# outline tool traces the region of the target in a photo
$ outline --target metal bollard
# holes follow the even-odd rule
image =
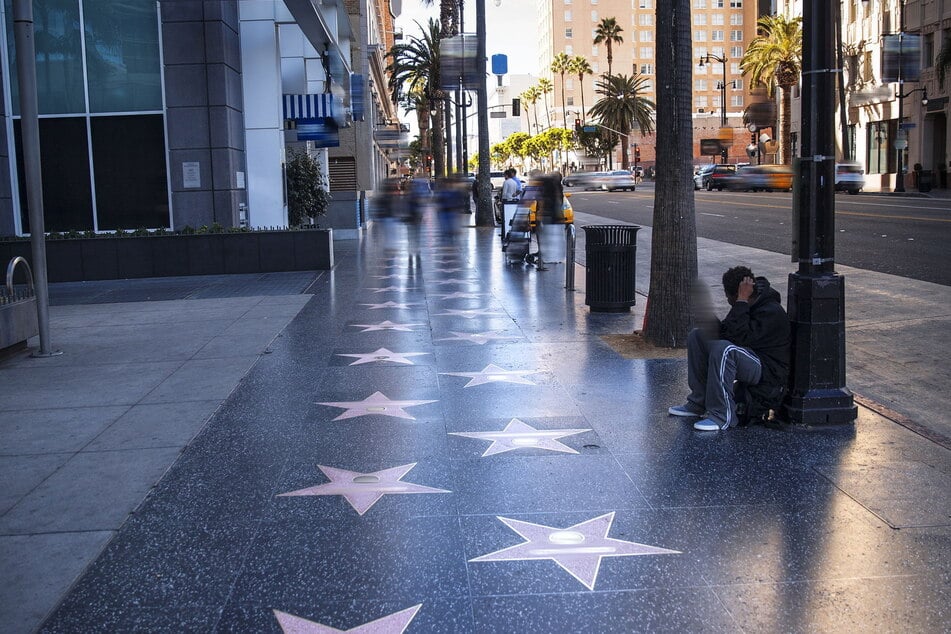
[[[571,291],[575,291],[575,254],[576,232],[575,228],[573,224],[567,224],[565,232],[566,238],[566,260],[565,283],[565,288]]]

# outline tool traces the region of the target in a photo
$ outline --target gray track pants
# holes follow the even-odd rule
[[[688,335],[688,384],[691,391],[687,402],[698,411],[705,411],[704,416],[720,423],[724,429],[736,424],[736,406],[734,401],[733,386],[734,380],[738,380],[748,385],[756,385],[761,377],[761,363],[757,356],[750,350],[725,340],[712,340],[704,337],[698,329],[694,329]]]

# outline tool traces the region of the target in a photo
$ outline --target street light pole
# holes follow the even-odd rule
[[[699,58],[699,66],[702,67],[707,63],[714,61],[721,63],[722,67],[723,80],[719,87],[721,92],[721,106],[720,110],[721,126],[721,130],[727,127],[726,97],[727,75],[727,68],[728,58],[715,55],[716,54],[707,53]],[[721,162],[725,164],[728,159],[728,150],[724,147],[721,151]]]
[[[488,119],[488,101],[486,83],[486,40],[487,36],[486,21],[486,0],[476,0],[477,42],[477,75],[480,79],[477,90],[478,142],[478,159],[476,213],[476,226],[494,226],[494,215],[492,210],[491,195]]]
[[[789,275],[787,307],[791,326],[791,362],[788,394],[779,413],[787,422],[809,425],[851,424],[858,414],[852,394],[846,386],[844,278],[834,271],[834,215],[835,129],[834,118],[830,116],[835,106],[835,87],[834,30],[835,4],[826,0],[808,0],[803,5],[802,129],[802,149],[796,185],[798,240],[796,247],[798,271]]]

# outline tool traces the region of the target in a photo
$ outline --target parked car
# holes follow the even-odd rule
[[[709,177],[716,165],[711,164],[710,164],[699,167],[694,174],[694,189],[697,190],[705,189],[709,180]]]
[[[835,191],[845,191],[851,194],[857,194],[864,188],[865,182],[864,171],[862,167],[859,163],[841,163],[836,165],[835,184]]]
[[[616,171],[607,172],[597,179],[600,189],[611,192],[617,190],[635,191],[636,187],[636,180],[633,173],[627,170],[614,170]]]

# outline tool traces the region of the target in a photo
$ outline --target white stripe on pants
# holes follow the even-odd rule
[[[733,382],[738,380],[748,385],[755,385],[760,381],[762,369],[760,359],[750,350],[725,340],[705,338],[697,328],[688,335],[688,382],[691,392],[687,399],[689,403],[705,412],[705,416],[718,422],[724,429],[736,424],[736,407],[733,395]]]

